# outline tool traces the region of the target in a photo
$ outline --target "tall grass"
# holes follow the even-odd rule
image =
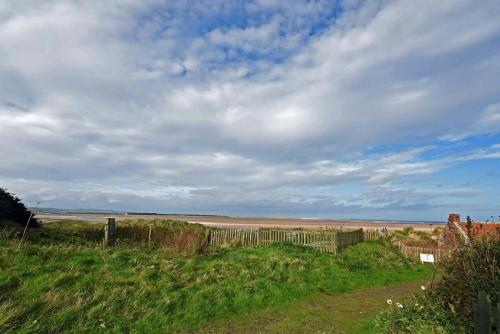
[[[163,219],[147,220],[137,219],[139,220],[126,220],[117,222],[116,234],[118,246],[150,246],[166,248],[175,253],[198,254],[206,253],[208,245],[207,230],[203,225]],[[43,228],[29,231],[28,238],[32,243],[57,245],[62,244],[96,246],[101,245],[104,235],[104,223],[92,223],[83,221],[65,220],[43,223]],[[0,234],[10,238],[15,238],[19,233],[19,227],[3,222],[0,226]]]
[[[177,253],[184,253],[199,254],[207,252],[208,242],[208,232],[207,228],[200,224],[195,224],[170,220],[163,220],[159,219],[151,220],[140,220],[130,220],[122,221],[117,225],[116,234],[119,242],[138,244],[145,244],[166,247]]]
[[[371,241],[351,247],[337,257],[304,248],[286,244],[218,251],[204,256],[196,256],[192,254],[176,255],[167,247],[147,247],[124,243],[112,248],[92,247],[85,244],[75,244],[65,241],[59,243],[34,240],[28,241],[18,250],[14,240],[0,236],[0,333],[32,332],[41,333],[85,332],[136,333],[168,333],[189,331],[213,321],[272,305],[279,305],[285,302],[323,292],[329,293],[347,291],[356,288],[392,284],[430,277],[430,268],[408,262],[393,250]],[[178,246],[188,242],[180,233]]]

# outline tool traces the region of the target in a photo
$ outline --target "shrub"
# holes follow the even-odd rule
[[[442,276],[430,289],[402,301],[397,305],[393,301],[388,309],[380,314],[375,321],[379,333],[469,333],[472,329],[472,306],[479,291],[486,291],[490,296],[493,306],[497,303],[500,290],[500,267],[498,261],[500,257],[500,239],[489,238],[475,241],[469,246],[464,246],[456,250],[452,257],[446,262],[441,265]]]
[[[39,222],[31,213],[22,202],[20,199],[13,194],[9,193],[6,189],[0,187],[0,221],[4,220],[11,221],[24,226],[29,220],[28,227],[39,227]]]
[[[400,301],[392,300],[387,301],[389,305],[388,309],[378,315],[375,321],[375,327],[378,333],[408,333],[412,334],[429,333],[444,334],[449,333],[464,334],[469,332],[467,319],[462,315],[454,311],[450,308],[444,308],[442,305],[434,303],[432,299],[428,293],[422,293],[404,299]]]
[[[472,304],[476,299],[479,291],[486,291],[490,296],[493,305],[496,305],[500,291],[500,239],[488,238],[475,240],[470,247],[465,246],[458,249],[450,259],[442,265],[444,273],[441,279],[437,283],[435,289],[432,290],[433,298],[440,301],[443,306],[452,305],[456,311],[465,315],[470,318],[472,315]]]

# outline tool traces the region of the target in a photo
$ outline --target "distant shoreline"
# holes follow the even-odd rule
[[[417,230],[429,231],[437,227],[446,225],[444,222],[408,221],[386,220],[348,219],[324,219],[320,218],[314,219],[292,218],[271,218],[249,217],[238,217],[207,215],[181,215],[159,214],[135,214],[111,213],[50,213],[40,212],[36,215],[41,221],[68,220],[77,220],[93,222],[104,222],[106,218],[110,216],[115,217],[118,221],[129,219],[169,219],[202,224],[207,226],[220,227],[247,228],[269,227],[286,228],[311,227],[343,227],[373,229],[379,229],[383,228],[392,229],[401,229],[407,227],[412,227]]]

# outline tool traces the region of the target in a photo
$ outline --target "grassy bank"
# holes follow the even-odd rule
[[[207,245],[205,239],[207,230],[204,225],[163,219],[145,220],[139,219],[135,220],[132,219],[120,221],[116,226],[117,245],[136,246],[150,244],[154,246],[161,246],[166,249],[170,249],[175,253],[196,253],[203,252],[203,248]],[[59,221],[43,222],[43,228],[37,229],[31,229],[27,235],[27,240],[37,244],[56,245],[64,244],[73,245],[97,246],[101,244],[104,236],[104,223],[69,220],[57,220]],[[10,234],[17,231],[14,225],[4,222],[0,222],[0,230],[3,226],[11,230]],[[21,229],[17,227],[18,234]]]
[[[234,315],[324,293],[343,292],[365,287],[373,287],[429,278],[430,268],[410,263],[393,250],[376,243],[369,242],[356,245],[335,256],[291,245],[277,245],[253,248],[226,250],[201,256],[176,255],[164,248],[151,248],[123,245],[110,249],[61,242],[56,243],[29,241],[18,250],[16,240],[0,237],[0,332],[148,332],[179,332],[199,328],[218,320],[227,319]]]
[[[267,308],[248,314],[235,316],[228,320],[219,321],[206,327],[195,330],[196,334],[231,334],[235,333],[244,334],[264,333],[275,334],[303,334],[320,333],[351,334],[381,334],[377,332],[372,322],[377,313],[385,309],[387,299],[400,299],[420,289],[421,284],[426,284],[426,281],[412,281],[414,282],[387,286],[356,289],[351,292],[346,292],[339,294],[317,294],[309,298],[304,298],[281,305]]]

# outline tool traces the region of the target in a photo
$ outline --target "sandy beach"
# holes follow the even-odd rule
[[[119,214],[83,213],[72,214],[66,213],[62,214],[52,213],[38,213],[37,216],[41,221],[68,220],[82,220],[92,222],[104,222],[107,217],[115,217],[117,221],[131,219],[168,219],[184,221],[217,227],[231,227],[235,228],[248,227],[277,227],[282,228],[305,227],[343,227],[371,229],[379,229],[384,228],[391,229],[400,229],[411,226],[416,230],[429,231],[439,226],[444,226],[445,222],[430,222],[416,221],[412,222],[402,221],[370,220],[345,220],[302,218],[271,218],[249,217],[214,216],[194,215],[134,215]]]

